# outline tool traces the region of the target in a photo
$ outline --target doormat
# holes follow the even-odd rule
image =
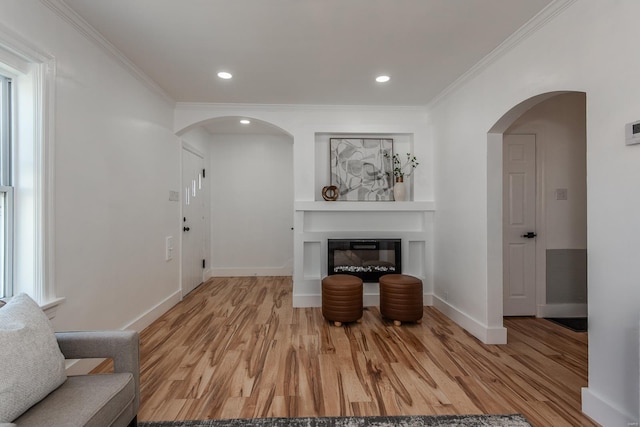
[[[588,319],[585,317],[579,317],[577,318],[545,318],[548,320],[570,329],[576,332],[587,332],[588,328]]]

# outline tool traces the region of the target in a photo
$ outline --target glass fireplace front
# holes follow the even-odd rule
[[[328,274],[351,274],[359,277],[365,282],[377,282],[383,274],[398,274],[402,273],[401,264],[401,239],[328,239]]]

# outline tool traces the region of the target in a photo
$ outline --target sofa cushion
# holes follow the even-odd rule
[[[133,405],[135,394],[135,385],[132,373],[107,374],[69,376],[65,383],[15,421],[18,426],[38,427],[61,426],[99,426],[128,425],[135,415]]]
[[[0,422],[11,422],[66,381],[65,360],[59,348],[49,319],[36,303],[27,294],[19,294],[11,299],[0,311]]]

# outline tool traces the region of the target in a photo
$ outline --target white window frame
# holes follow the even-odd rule
[[[41,51],[10,29],[0,25],[0,67],[12,77],[14,146],[21,147],[13,157],[14,245],[13,270],[13,293],[26,292],[46,309],[56,306],[64,300],[56,294],[54,264],[54,160],[55,58]]]
[[[3,228],[0,232],[2,232],[4,236],[4,244],[2,248],[0,248],[0,254],[3,258],[4,268],[2,281],[3,287],[1,295],[5,298],[13,296],[13,234],[14,236],[13,229],[14,225],[13,220],[13,188],[9,186],[0,186],[0,197],[5,199],[4,208],[5,206],[4,219],[4,223],[0,224]]]
[[[13,296],[13,211],[12,162],[12,141],[11,137],[12,119],[11,109],[13,104],[11,86],[12,79],[4,73],[0,73],[0,118],[0,198],[2,198],[2,214],[3,220],[0,231],[3,237],[0,243],[0,263],[2,263],[1,278],[2,287],[0,296],[7,297]]]

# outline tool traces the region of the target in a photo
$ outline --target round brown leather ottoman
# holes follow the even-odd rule
[[[420,323],[423,316],[423,286],[421,280],[413,276],[401,274],[390,274],[382,276],[379,280],[380,290],[380,311],[382,316],[395,322],[393,323],[400,326],[402,322],[414,321]]]
[[[363,312],[363,283],[361,279],[355,276],[343,274],[337,274],[328,276],[322,279],[322,314],[328,321],[333,321],[336,326],[340,326],[344,322],[358,321],[362,318]]]

